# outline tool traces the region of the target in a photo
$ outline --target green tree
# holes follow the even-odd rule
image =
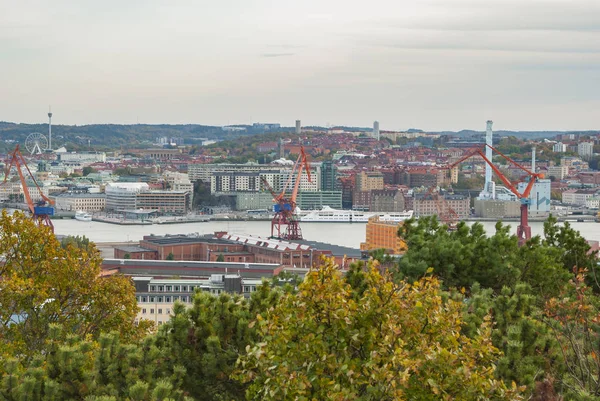
[[[521,398],[515,388],[509,389],[494,377],[494,361],[500,354],[491,344],[489,322],[484,323],[480,328],[480,335],[470,338],[460,333],[462,303],[444,299],[436,278],[424,278],[413,284],[404,283],[396,284],[384,276],[371,263],[364,277],[367,287],[358,301],[353,296],[353,290],[332,261],[326,261],[321,267],[309,272],[296,293],[286,294],[275,307],[257,316],[256,322],[261,338],[240,360],[237,378],[250,384],[246,399],[275,400],[312,399],[329,400],[387,400],[404,399],[417,400],[450,399],[473,400],[484,398],[494,400],[515,400]]]
[[[96,171],[96,170],[89,166],[85,166],[87,167],[83,167],[82,172],[83,176],[87,176],[91,173],[95,173]]]
[[[174,254],[171,252],[167,255],[166,260],[175,260]]]
[[[3,210],[0,220],[0,254],[4,256],[4,262],[0,268],[0,339],[0,354],[19,355],[23,358],[30,358],[34,353],[45,349],[50,324],[61,324],[70,333],[96,338],[102,331],[119,331],[125,340],[136,338],[146,332],[147,325],[136,326],[134,322],[137,312],[135,289],[130,280],[120,275],[100,278],[101,258],[97,252],[70,246],[63,248],[48,227],[37,226],[32,219],[19,212],[10,215]]]
[[[217,262],[224,262],[225,260],[224,256],[223,254],[219,254],[216,259]]]
[[[75,236],[69,235],[70,236],[63,237],[60,242],[61,246],[66,249],[71,246],[90,252],[97,251],[93,242],[92,242],[85,236],[78,236],[80,235]]]

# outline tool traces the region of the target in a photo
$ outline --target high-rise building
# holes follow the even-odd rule
[[[296,120],[295,127],[295,133],[296,135],[300,135],[301,133],[301,120]]]
[[[337,166],[331,161],[324,161],[321,166],[321,191],[331,191],[338,190],[337,179]]]
[[[593,153],[593,149],[594,145],[593,142],[580,142],[578,145],[577,149],[578,151],[578,155],[582,157],[585,160],[592,158],[594,151]]]
[[[405,253],[407,249],[407,244],[397,235],[399,227],[404,223],[380,221],[379,216],[370,217],[366,227],[366,241],[360,244],[360,249],[363,251],[371,251],[384,248],[387,253],[397,255]]]
[[[373,137],[378,140],[380,140],[380,136],[379,123],[378,121],[374,121],[373,126]]]
[[[558,153],[562,153],[566,152],[566,150],[567,146],[561,142],[558,142],[553,145],[553,152]]]
[[[495,199],[495,187],[494,183],[492,179],[492,170],[491,166],[486,163],[485,174],[485,180],[484,187],[483,191],[479,194],[479,199]],[[485,155],[488,160],[492,161],[492,150],[491,146],[493,146],[493,121],[488,120],[486,124],[486,144]]]

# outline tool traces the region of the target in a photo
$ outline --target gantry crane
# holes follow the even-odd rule
[[[12,153],[6,166],[4,179],[2,184],[5,184],[8,178],[10,171],[14,166],[17,171],[22,187],[25,200],[35,222],[39,225],[49,226],[53,232],[54,228],[50,216],[54,216],[54,202],[45,195],[30,170],[24,158],[19,149],[19,145],[18,144]],[[28,175],[31,179],[38,190],[41,198],[39,202],[33,203],[26,180],[25,176],[22,169],[24,167]]]
[[[517,229],[517,235],[520,245],[522,245],[531,238],[531,228],[528,223],[528,213],[531,202],[529,196],[534,184],[540,179],[544,179],[544,174],[539,174],[531,171],[504,154],[495,148],[486,144],[485,146],[490,148],[510,163],[526,173],[527,185],[523,193],[519,192],[510,180],[503,175],[500,171],[485,155],[482,149],[477,148],[472,150],[456,162],[447,167],[450,169],[463,162],[471,157],[479,155],[491,167],[494,172],[503,183],[521,202],[520,213],[520,223]]]
[[[299,240],[303,239],[302,234],[296,212],[296,200],[303,171],[305,170],[308,177],[308,181],[312,182],[307,158],[303,147],[301,147],[300,154],[297,159],[287,180],[280,193],[276,193],[264,177],[261,179],[265,188],[273,195],[273,200],[274,204],[273,209],[275,213],[271,223],[271,237],[276,238],[290,240]],[[296,177],[290,198],[285,195],[294,176]]]

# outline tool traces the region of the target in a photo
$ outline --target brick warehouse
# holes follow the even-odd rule
[[[185,235],[145,236],[138,246],[115,247],[114,252],[115,259],[158,260],[165,260],[170,254],[175,261],[215,261],[221,257],[224,262],[247,263],[271,263],[279,265],[294,267],[309,267],[319,262],[322,256],[333,257],[340,266],[345,267],[348,263],[361,258],[360,250],[321,243],[306,241],[297,241],[291,242],[244,235],[231,234],[224,232],[217,232],[213,235]]]

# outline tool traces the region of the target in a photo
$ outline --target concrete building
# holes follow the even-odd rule
[[[379,141],[380,140],[380,136],[379,123],[378,121],[374,121],[373,126],[373,138],[374,138]]]
[[[300,177],[299,192],[315,192],[320,190],[321,186],[321,170],[320,165],[312,165],[310,172],[310,181],[307,173],[304,169]],[[297,174],[295,173],[291,176],[292,170],[290,169],[282,169],[280,176],[279,188],[284,188],[285,183],[289,181],[288,188],[291,190],[295,185],[297,178]]]
[[[406,210],[404,195],[402,191],[395,189],[385,189],[381,190],[373,190],[371,191],[369,211],[382,212],[402,212]]]
[[[365,192],[373,190],[380,190],[384,189],[384,178],[382,173],[378,171],[374,171],[364,172],[364,171],[357,174],[355,178],[355,191],[361,192]]]
[[[200,164],[196,163],[194,164],[190,163],[188,166],[188,174],[190,181],[196,181],[200,180],[204,182],[210,182],[213,173],[221,172],[225,173],[250,172],[272,172],[270,173],[280,172],[283,167],[279,165],[260,164],[256,163],[236,164]]]
[[[567,145],[562,143],[563,142],[558,142],[553,145],[553,152],[558,153],[562,153],[566,152],[567,148]]]
[[[551,178],[549,177],[554,177],[558,180],[561,180],[568,176],[569,172],[569,168],[566,166],[558,165],[560,166],[550,166],[547,168],[546,177]]]
[[[295,123],[295,133],[296,135],[300,135],[302,131],[302,129],[301,120],[296,120]]]
[[[102,193],[73,193],[65,192],[51,197],[55,202],[55,210],[74,211],[97,212],[104,211],[106,204],[106,195]]]
[[[236,204],[236,210],[242,211],[251,210],[263,209],[264,210],[272,210],[273,202],[273,196],[268,192],[243,192],[241,193],[237,193],[233,196],[235,196]]]
[[[582,159],[587,160],[591,159],[594,153],[594,143],[592,142],[579,142],[577,146],[577,150],[578,154]]]
[[[438,201],[433,197],[426,194],[415,194],[413,198],[413,208],[415,217],[436,215],[439,213],[438,208]],[[444,201],[448,208],[453,209],[458,215],[460,219],[468,218],[470,214],[470,198],[462,195],[443,195]]]
[[[595,196],[598,191],[594,189],[571,189],[562,192],[562,203],[573,205],[581,206],[585,206],[588,199],[595,197]]]
[[[485,181],[483,190],[480,194],[478,198],[481,199],[495,199],[495,187],[493,181],[493,172],[491,166],[485,162]],[[488,160],[492,161],[493,156],[491,146],[493,146],[493,121],[488,120],[486,124],[486,140],[485,155]]]
[[[521,201],[508,201],[496,199],[475,199],[474,203],[475,215],[478,217],[499,219],[513,217],[520,217],[520,211]]]
[[[342,191],[327,191],[311,192],[305,191],[307,192],[299,192],[297,200],[297,206],[303,210],[313,210],[322,209],[325,205],[335,209],[342,209]]]
[[[320,191],[334,191],[339,189],[337,178],[337,174],[338,170],[336,166],[332,160],[322,162],[321,167],[321,184]]]
[[[64,152],[62,153],[57,153],[57,159],[62,162],[92,163],[100,162],[101,163],[106,163],[106,153],[102,152],[82,152],[78,153],[74,152]]]
[[[407,244],[398,235],[398,230],[402,224],[388,221],[380,221],[379,216],[375,216],[370,218],[366,226],[366,241],[360,244],[361,251],[371,251],[379,249],[385,249],[388,254],[397,255],[404,254],[407,249]]]
[[[136,194],[135,202],[135,208],[141,209],[156,210],[162,213],[173,214],[187,214],[191,209],[191,193],[188,191],[141,191]]]
[[[166,159],[172,159],[181,157],[182,153],[182,149],[174,149],[159,148],[155,149],[142,149],[135,152],[144,158],[159,159],[163,160]]]
[[[106,210],[115,211],[132,210],[136,208],[136,202],[137,194],[143,191],[149,191],[149,185],[146,183],[138,183],[140,182],[130,183],[118,182],[116,183],[108,183],[105,188],[106,198]]]
[[[600,207],[600,196],[596,195],[592,197],[587,199],[586,202],[585,206],[590,209],[599,209]]]
[[[551,188],[551,181],[548,179],[541,179],[534,184],[529,197],[531,202],[528,210],[530,216],[550,214]],[[527,182],[520,182],[517,187],[517,189],[520,193],[524,192],[528,184]]]

